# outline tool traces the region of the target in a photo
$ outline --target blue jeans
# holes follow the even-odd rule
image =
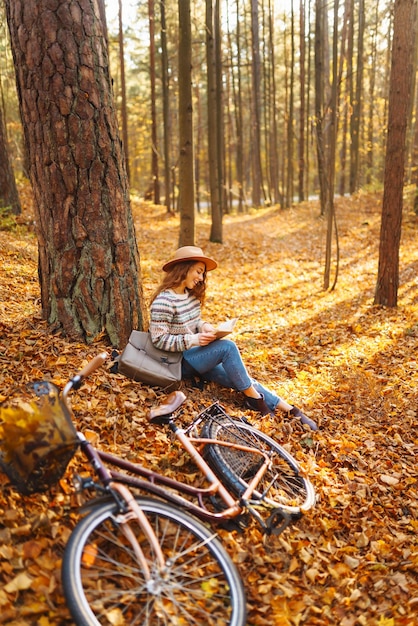
[[[201,375],[205,380],[215,382],[222,386],[234,389],[238,391],[242,391],[253,385],[259,393],[263,395],[266,403],[270,410],[274,411],[280,400],[279,396],[262,385],[250,377],[244,364],[238,348],[233,341],[226,339],[216,340],[205,346],[200,346],[191,348],[183,352],[183,378],[192,378],[192,370],[188,369],[188,365]]]

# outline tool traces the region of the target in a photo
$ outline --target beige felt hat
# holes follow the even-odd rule
[[[171,267],[177,263],[187,261],[196,261],[194,262],[202,261],[206,267],[206,271],[210,271],[215,269],[217,266],[217,262],[210,258],[205,256],[201,248],[193,246],[183,246],[178,249],[175,253],[173,258],[166,263],[162,267],[163,271],[168,271]]]

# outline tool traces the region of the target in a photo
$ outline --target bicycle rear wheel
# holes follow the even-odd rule
[[[147,580],[129,542],[122,531],[117,517],[118,511],[114,502],[103,503],[79,522],[72,533],[65,550],[62,568],[62,577],[64,592],[72,617],[78,626],[147,625],[156,626],[166,624],[187,625],[246,626],[246,601],[242,582],[235,566],[224,548],[213,532],[192,516],[162,501],[144,497],[136,500],[152,525],[166,561],[166,567],[161,571],[150,544],[135,519],[129,523],[145,556],[151,572],[151,579]]]
[[[268,453],[272,461],[251,499],[259,500],[273,507],[277,507],[292,515],[297,515],[312,508],[315,502],[315,494],[313,486],[307,478],[302,475],[298,464],[294,457],[270,437],[249,424],[226,416],[213,418],[209,417],[204,423],[201,434],[202,437],[251,447]],[[208,462],[217,475],[238,495],[242,495],[247,488],[249,483],[263,463],[264,459],[260,454],[233,448],[222,445],[208,444],[205,448],[205,455]]]

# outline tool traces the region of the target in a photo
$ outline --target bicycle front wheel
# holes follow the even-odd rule
[[[292,515],[297,515],[310,509],[315,503],[315,494],[314,489],[310,481],[302,475],[299,465],[292,455],[270,437],[249,424],[226,416],[207,420],[203,425],[201,437],[255,448],[255,453],[223,445],[209,444],[205,447],[206,459],[218,476],[238,495],[242,495],[247,488],[249,483],[263,463],[264,459],[256,450],[260,450],[270,455],[270,464],[260,483],[252,496],[252,500],[258,500],[272,507],[276,507]]]
[[[165,567],[161,568],[151,546],[136,519],[128,522],[148,564],[150,576],[145,573],[134,553],[133,547],[122,531],[115,502],[102,503],[78,523],[71,535],[65,550],[62,568],[62,582],[69,609],[77,626],[152,625],[177,624],[175,625],[246,626],[246,602],[242,582],[235,566],[224,548],[213,532],[192,516],[162,501],[145,497],[136,499],[152,526],[165,559]]]

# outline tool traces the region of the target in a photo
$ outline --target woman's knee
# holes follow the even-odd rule
[[[240,355],[239,349],[238,348],[235,342],[229,339],[221,339],[223,340],[219,340],[223,345],[223,349],[229,354],[235,354]]]

